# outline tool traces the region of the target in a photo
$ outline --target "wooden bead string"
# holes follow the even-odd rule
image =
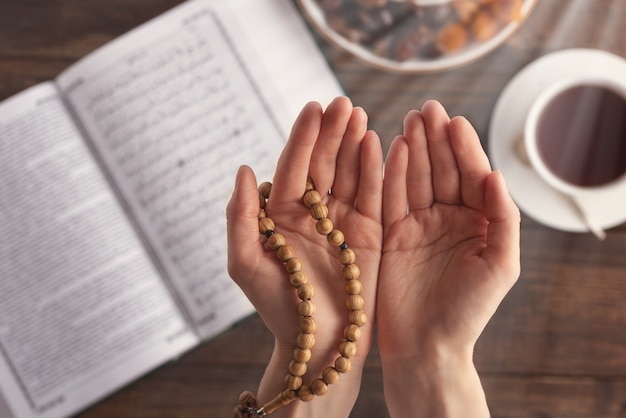
[[[267,237],[267,247],[274,251],[289,275],[290,283],[295,289],[299,298],[298,313],[301,317],[300,322],[300,332],[296,339],[297,347],[294,351],[294,359],[290,362],[285,380],[285,389],[272,400],[258,408],[255,394],[246,390],[240,395],[239,402],[234,411],[235,418],[267,415],[297,399],[306,402],[310,401],[316,396],[321,396],[327,393],[330,385],[338,381],[341,374],[348,373],[351,368],[351,358],[355,356],[357,349],[356,343],[361,333],[360,329],[366,322],[366,315],[364,309],[364,301],[361,295],[362,285],[359,280],[360,270],[355,263],[356,255],[348,246],[341,231],[334,228],[332,221],[328,217],[328,208],[321,200],[321,195],[315,189],[312,179],[308,178],[302,201],[316,221],[316,229],[321,235],[325,235],[331,245],[339,248],[338,258],[343,266],[343,276],[346,281],[345,290],[347,294],[346,305],[349,311],[349,322],[344,331],[344,340],[338,347],[339,354],[333,365],[324,368],[321,377],[315,378],[308,384],[303,383],[303,377],[307,370],[307,362],[312,358],[311,350],[315,343],[315,331],[318,325],[313,317],[316,309],[313,302],[314,290],[302,268],[302,261],[295,257],[294,249],[287,244],[283,235],[275,232],[275,222],[265,214],[265,208],[270,195],[272,185],[268,181],[259,186],[260,209],[259,214],[259,232]]]

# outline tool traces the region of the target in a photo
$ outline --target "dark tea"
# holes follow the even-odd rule
[[[620,177],[626,172],[626,101],[621,95],[606,87],[590,84],[570,87],[557,95],[546,105],[538,121],[536,133],[538,151],[545,165],[560,179],[575,186],[592,187],[607,184]]]

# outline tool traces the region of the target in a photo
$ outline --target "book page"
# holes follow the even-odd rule
[[[253,311],[252,307],[227,274],[225,209],[233,187],[236,170],[242,163],[254,167],[259,181],[271,180],[275,164],[297,113],[307,100],[327,101],[341,91],[289,0],[259,2],[254,0],[216,1],[199,0],[186,3],[107,45],[61,75],[58,82],[102,157],[158,257],[159,261],[201,335],[211,336]],[[310,84],[292,74],[299,71],[297,64],[307,69],[302,73],[313,80]]]
[[[44,83],[0,103],[0,266],[0,391],[4,394],[13,414],[20,417],[61,417],[72,413],[192,347],[199,341],[181,315],[80,135],[65,109],[54,83]]]

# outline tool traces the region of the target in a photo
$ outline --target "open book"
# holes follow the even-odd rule
[[[249,163],[262,181],[271,179],[275,163],[299,110],[307,101],[316,100],[325,105],[342,91],[291,0],[193,0],[185,3],[109,43],[68,68],[53,81],[39,84],[0,103],[0,392],[1,416],[50,418],[71,415],[167,361],[172,360],[254,311],[227,273],[225,211],[238,166]]]

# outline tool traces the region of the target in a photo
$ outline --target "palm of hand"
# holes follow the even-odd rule
[[[484,214],[466,207],[436,203],[431,208],[414,211],[386,231],[380,276],[386,279],[379,284],[378,315],[387,319],[379,325],[381,351],[385,351],[387,344],[397,356],[414,354],[416,345],[421,341],[413,341],[413,335],[427,340],[434,335],[440,340],[453,337],[458,342],[460,335],[467,345],[474,343],[499,301],[495,295],[505,291],[492,291],[498,284],[481,254],[486,245],[487,224]],[[400,325],[416,332],[397,332]],[[406,260],[411,260],[407,267]],[[398,309],[401,305],[405,310]]]
[[[319,376],[324,367],[331,365],[339,355],[339,346],[344,338],[344,329],[349,323],[349,311],[346,306],[347,297],[338,248],[331,245],[316,231],[316,223],[301,200],[307,175],[314,179],[319,191],[332,190],[332,194],[322,194],[322,202],[328,206],[328,217],[337,229],[343,232],[345,239],[356,255],[356,263],[360,270],[361,295],[365,301],[366,325],[360,328],[356,357],[352,359],[353,368],[361,369],[372,339],[377,274],[381,255],[382,237],[381,213],[382,151],[378,137],[366,132],[366,116],[362,109],[353,108],[348,99],[340,98],[331,103],[323,114],[318,105],[310,104],[305,107],[294,124],[289,140],[278,161],[271,194],[264,212],[276,223],[275,232],[282,234],[302,264],[302,269],[314,290],[312,301],[315,306],[314,318],[317,326],[313,333],[315,343],[311,351],[312,357],[306,364],[308,377]],[[300,297],[290,282],[289,273],[273,251],[264,248],[265,237],[259,238],[257,225],[258,197],[254,175],[248,167],[239,170],[234,192],[227,211],[228,223],[229,272],[251,301],[275,338],[275,346],[268,370],[261,385],[260,393],[273,392],[278,386],[276,378],[282,363],[295,358],[298,335],[302,332],[301,322],[309,321],[301,318]],[[347,385],[351,400],[355,395],[354,387]],[[354,379],[359,379],[360,373],[353,373]]]
[[[314,318],[318,326],[315,334],[317,343],[313,350],[336,356],[336,349],[343,338],[343,331],[348,322],[349,312],[345,305],[347,295],[344,289],[345,281],[342,276],[342,266],[337,258],[340,249],[331,245],[315,230],[315,222],[303,204],[296,202],[292,205],[283,205],[279,208],[268,206],[267,213],[276,223],[276,231],[284,235],[288,244],[294,248],[296,256],[302,261],[302,269],[315,289],[314,303],[316,308]],[[372,336],[377,275],[380,260],[382,228],[379,220],[370,218],[360,213],[351,205],[328,196],[326,203],[329,209],[329,218],[334,222],[335,228],[343,232],[348,245],[357,255],[357,264],[361,270],[362,296],[366,302],[365,310],[369,320],[362,329],[361,347],[368,347]],[[294,350],[296,337],[300,333],[298,307],[300,301],[295,290],[289,283],[289,276],[284,267],[273,252],[260,250],[258,267],[264,271],[253,274],[262,277],[277,277],[265,294],[251,295],[252,302],[262,308],[259,313],[270,330],[276,338],[278,345],[286,350]],[[367,352],[366,348],[358,351],[357,356],[364,357]],[[270,296],[275,303],[258,300]]]
[[[466,119],[448,117],[441,105],[435,102],[427,102],[420,112],[410,112],[405,119],[405,135],[397,138],[389,150],[385,172],[383,208],[384,241],[378,289],[378,340],[382,358],[413,358],[420,348],[431,349],[435,346],[470,352],[479,335],[519,273],[519,212],[508,195],[501,174],[492,171],[477,134]]]

